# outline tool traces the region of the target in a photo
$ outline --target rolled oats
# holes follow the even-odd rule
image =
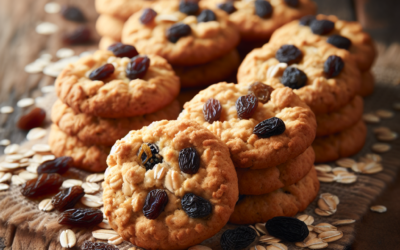
[[[50,2],[46,4],[44,8],[46,13],[53,14],[60,12],[61,8],[60,4],[56,2]]]
[[[265,235],[261,236],[259,240],[260,242],[269,243],[271,242],[276,243],[280,242],[281,240],[270,235]]]
[[[23,99],[22,99],[17,102],[17,106],[21,108],[25,108],[33,105],[34,103],[35,105],[35,100],[31,98],[25,98]]]
[[[336,177],[334,174],[327,173],[321,172],[317,172],[317,177],[320,182],[334,182]]]
[[[332,171],[332,167],[326,164],[320,164],[322,165],[317,165],[316,164],[315,169],[320,172],[324,172],[327,173]]]
[[[10,144],[12,145],[8,145],[4,150],[4,154],[9,155],[18,153],[19,147],[19,145],[17,144]]]
[[[73,179],[67,179],[69,180],[65,180],[62,184],[62,188],[69,188],[75,186],[82,186],[82,182],[81,180]]]
[[[350,184],[356,182],[357,178],[357,176],[355,174],[351,173],[345,173],[347,174],[342,173],[336,176],[335,176],[334,180],[339,183],[346,184]]]
[[[109,220],[104,220],[99,224],[98,225],[99,227],[105,229],[112,229],[108,221]]]
[[[5,139],[1,140],[0,141],[0,146],[6,146],[10,145],[11,142],[9,141],[11,140]]]
[[[101,207],[103,204],[103,202],[101,198],[97,196],[92,195],[88,195],[86,194],[80,199],[81,203],[88,207],[95,208]]]
[[[60,243],[62,247],[67,248],[71,248],[75,246],[76,242],[76,238],[75,234],[72,230],[68,229],[67,230],[63,230],[60,235]]]
[[[177,16],[172,14],[160,14],[156,16],[155,20],[157,23],[160,22],[177,22],[179,20]]]
[[[265,249],[270,250],[286,250],[288,249],[287,246],[281,243],[271,242],[267,243],[270,245]]]
[[[298,219],[302,221],[308,226],[308,225],[312,225],[314,221],[314,218],[311,216],[306,214],[302,214],[304,215],[297,216],[297,220]]]
[[[72,49],[68,48],[63,48],[59,49],[56,53],[56,57],[57,57],[61,59],[70,57],[74,56],[75,52]]]
[[[51,211],[55,208],[54,207],[52,204],[51,199],[45,199],[41,201],[38,206],[39,210],[47,212]]]
[[[19,163],[18,163],[2,162],[1,165],[2,168],[10,170],[14,170],[20,167]]]
[[[387,208],[385,206],[381,205],[374,205],[376,206],[371,206],[370,209],[371,211],[379,213],[383,213],[387,211]]]
[[[342,158],[336,161],[336,163],[340,166],[346,168],[351,168],[355,163],[356,165],[356,161],[350,158]]]
[[[196,245],[191,247],[187,250],[212,250],[212,249],[206,246],[200,245]],[[258,249],[258,250],[262,250],[260,249],[262,248]],[[263,249],[265,250],[265,248]]]
[[[322,249],[327,247],[328,245],[328,243],[324,242],[322,239],[318,238],[314,238],[312,239],[308,240],[310,241],[305,242],[305,246],[311,249]]]
[[[334,226],[328,223],[320,223],[314,226],[314,232],[318,233],[322,233],[328,231],[333,231],[338,229]]]
[[[113,230],[101,229],[93,231],[92,232],[92,236],[97,239],[102,240],[110,240],[108,239],[112,238],[116,236],[119,236],[117,232]]]
[[[122,237],[118,235],[114,236],[108,239],[108,243],[111,244],[115,245],[119,245],[124,241]]]
[[[43,163],[47,161],[55,160],[57,158],[53,155],[43,155],[41,159],[41,163]]]
[[[53,85],[47,85],[49,86],[45,86],[41,88],[41,92],[45,94],[51,93],[55,91],[55,86]]]
[[[41,128],[35,128],[31,129],[28,133],[26,137],[29,141],[40,139],[46,136],[47,132],[45,129]]]
[[[7,155],[5,159],[5,161],[12,163],[17,162],[19,162],[22,158],[23,160],[23,155],[17,154],[13,154],[11,155]]]
[[[39,164],[37,163],[30,163],[30,164],[26,169],[26,171],[33,173],[37,173],[37,171]]]
[[[332,225],[338,226],[341,225],[345,225],[354,223],[356,220],[350,219],[346,219],[342,220],[339,220],[332,222]]]
[[[373,143],[372,150],[378,153],[383,153],[388,151],[392,148],[391,147],[389,144],[383,143],[375,143],[374,145]]]
[[[267,235],[268,233],[265,226],[265,223],[257,223],[256,225],[255,223],[255,228],[261,233]]]
[[[11,178],[11,183],[12,185],[16,185],[18,186],[23,184],[27,181],[24,179],[23,179],[17,175],[13,175]]]
[[[261,245],[257,245],[252,248],[250,249],[255,250],[265,250],[267,249],[263,246]]]
[[[340,167],[336,167],[332,169],[332,171],[334,175],[345,174],[349,173],[347,169],[348,168]]]
[[[360,161],[363,162],[367,163],[372,161],[374,162],[378,162],[382,161],[382,157],[380,155],[371,153],[370,154],[366,154],[364,157],[360,157]]]
[[[8,184],[0,183],[0,191],[4,191],[9,189],[9,185]]]
[[[36,31],[38,34],[49,35],[54,33],[58,31],[58,26],[52,23],[48,22],[44,22],[36,26]]]
[[[333,197],[332,195],[325,193],[325,195],[321,195],[319,201],[318,199],[318,204],[319,208],[326,211],[330,211],[331,213],[335,213],[337,209],[337,206],[336,201]]]
[[[324,216],[331,216],[333,213],[329,211],[320,209],[321,208],[315,208],[315,211],[314,211],[317,215]],[[315,225],[314,227],[314,232],[315,230]]]
[[[398,138],[398,134],[395,132],[387,132],[389,133],[384,133],[378,134],[377,139],[381,141],[392,141],[397,139]]]
[[[393,112],[388,110],[381,109],[376,111],[376,115],[380,117],[381,118],[391,118],[395,115],[394,114]]]
[[[248,226],[253,229],[256,233],[258,237],[260,237],[260,233],[258,231],[254,226],[250,225]]]
[[[82,184],[82,188],[84,189],[85,193],[90,194],[92,194],[98,192],[100,190],[100,186],[96,183],[92,183],[86,182]]]
[[[91,183],[100,182],[104,180],[104,174],[99,173],[97,174],[92,174],[86,177],[86,181]]]
[[[0,183],[10,182],[11,180],[12,174],[10,173],[6,173],[0,172]]]
[[[368,123],[379,123],[380,121],[380,117],[374,114],[370,113],[366,114],[363,115],[363,120]]]
[[[27,150],[27,151],[23,153],[23,157],[26,158],[30,158],[35,155],[35,152],[32,150]]]
[[[2,108],[1,106],[0,113],[5,114],[10,114],[14,112],[14,108],[10,106],[3,106]]]
[[[20,173],[19,172],[18,176],[26,181],[34,179],[38,177],[37,173],[33,173],[26,171],[24,171]]]
[[[47,144],[36,144],[32,146],[32,151],[36,152],[37,153],[43,153],[50,152],[51,150],[50,146]]]
[[[338,240],[343,237],[343,232],[334,230],[336,231],[327,231],[322,233],[318,235],[318,238],[322,239],[325,242],[332,242]]]
[[[387,133],[392,132],[388,127],[380,126],[381,127],[374,128],[373,131],[375,134]]]

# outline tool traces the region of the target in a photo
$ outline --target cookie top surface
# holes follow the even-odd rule
[[[238,82],[264,81],[268,79],[280,79],[283,84],[291,87],[296,94],[317,114],[327,113],[335,111],[339,109],[351,101],[358,91],[361,85],[359,69],[348,51],[344,50],[338,50],[337,48],[325,43],[318,44],[299,39],[294,38],[285,40],[277,41],[266,44],[261,48],[255,49],[247,55],[238,70]]]
[[[305,151],[311,144],[314,139],[316,131],[316,121],[313,113],[305,103],[289,88],[284,87],[275,79],[266,82],[270,85],[271,81],[275,81],[274,85],[277,86],[270,95],[270,100],[258,101],[257,106],[250,118],[243,119],[239,119],[236,103],[238,99],[250,94],[249,88],[252,84],[235,84],[221,83],[215,84],[200,92],[190,101],[184,105],[184,109],[177,120],[193,120],[204,126],[219,137],[227,145],[236,168],[249,168],[256,169],[272,167],[276,166],[296,157]],[[220,117],[213,122],[208,122],[205,118],[203,111],[204,106],[212,98],[219,101],[221,107]],[[264,138],[264,135],[256,135],[254,132],[256,125],[258,129],[271,130],[274,135]],[[279,121],[279,125],[272,128],[264,125],[272,121]],[[277,131],[282,128],[282,121],[284,124],[284,130]],[[260,82],[261,86],[267,86]]]
[[[129,240],[135,245],[148,249],[183,249],[199,243],[215,234],[226,224],[238,198],[237,176],[227,147],[222,141],[205,128],[193,121],[160,121],[136,131],[132,131],[124,138],[118,141],[113,147],[107,161],[109,167],[103,185],[104,211],[111,225],[124,239]],[[152,202],[152,192],[159,192],[161,197],[158,204]],[[152,152],[150,160],[146,161],[149,152],[143,144],[151,146]],[[185,161],[189,147],[193,161]],[[162,162],[151,167],[154,162]],[[199,168],[192,168],[187,166],[199,166]],[[190,175],[188,169],[194,170]],[[157,210],[157,204],[162,207]]]
[[[223,56],[236,47],[239,41],[239,34],[235,27],[229,20],[227,13],[218,9],[208,9],[200,7],[192,7],[195,9],[180,7],[180,1],[176,0],[160,2],[152,5],[152,10],[153,16],[149,16],[149,21],[142,22],[149,14],[149,10],[143,10],[131,16],[124,26],[122,36],[122,42],[129,44],[134,44],[141,53],[155,54],[167,59],[170,64],[177,65],[196,65],[206,63]],[[191,3],[197,6],[197,3]]]
[[[95,1],[95,5],[96,11],[100,14],[105,14],[109,15],[114,16],[122,20],[127,20],[130,16],[143,8],[150,6],[151,4],[155,2],[156,1],[150,0],[97,0]]]
[[[152,55],[140,55],[131,59],[127,57],[115,57],[112,51],[97,51],[92,55],[88,56],[81,59],[76,63],[68,65],[62,72],[57,79],[55,84],[58,97],[76,112],[103,117],[114,118],[129,117],[152,113],[171,103],[179,93],[180,87],[179,79],[175,74],[171,67],[166,60],[158,56]],[[135,64],[141,69],[147,67],[141,76],[128,76],[126,72],[133,59],[147,57],[147,65],[139,67],[140,63]],[[101,67],[111,67],[112,71],[105,70],[105,73],[111,73],[105,79],[103,74],[96,74],[104,79],[100,80],[91,80],[91,75],[98,71]],[[157,98],[157,102],[153,101]]]

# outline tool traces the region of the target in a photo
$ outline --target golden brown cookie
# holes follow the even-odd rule
[[[111,226],[120,236],[138,246],[147,249],[186,249],[190,246],[195,245],[214,235],[226,224],[238,198],[237,176],[226,145],[208,130],[193,121],[160,121],[136,131],[132,131],[124,138],[116,143],[113,147],[107,161],[109,167],[103,185],[104,212]]]
[[[173,101],[179,93],[180,86],[178,78],[166,60],[158,56],[152,55],[147,55],[150,60],[149,66],[143,77],[130,80],[125,72],[130,59],[127,57],[120,58],[115,56],[111,51],[96,51],[94,54],[83,58],[73,64],[69,64],[58,77],[55,84],[57,96],[77,113],[85,113],[90,115],[111,118],[116,118],[136,116],[156,112]],[[89,74],[105,64],[110,64],[114,65],[115,71],[107,78],[103,80],[90,80]]]
[[[65,133],[70,136],[74,136],[86,144],[91,145],[99,145],[112,146],[117,140],[122,138],[132,130],[136,130],[149,125],[154,121],[167,120],[173,120],[177,118],[181,110],[181,108],[178,101],[174,101],[170,104],[157,112],[145,115],[126,118],[115,119],[111,118],[103,118],[87,115],[83,113],[76,113],[65,104],[58,100],[53,107],[51,117],[52,121]]]
[[[87,145],[80,141],[77,137],[69,136],[60,130],[56,125],[51,125],[51,131],[49,137],[49,144],[51,148],[53,154],[57,157],[65,156],[69,156],[73,158],[73,162],[75,167],[88,171],[93,172],[100,172],[104,171],[107,167],[106,160],[108,155],[110,151],[110,147],[99,146],[93,145]]]
[[[300,155],[309,147],[314,139],[316,130],[316,123],[314,114],[300,99],[291,89],[282,86],[275,82],[274,85],[279,87],[272,91],[270,99],[264,99],[257,102],[257,108],[253,110],[254,113],[248,118],[240,119],[237,112],[236,103],[238,99],[250,94],[249,88],[251,84],[236,84],[220,83],[212,85],[206,89],[201,91],[190,101],[185,104],[183,110],[178,119],[183,120],[193,120],[204,126],[220,138],[226,143],[231,153],[232,160],[237,168],[246,168],[257,169],[274,167]],[[205,104],[209,103],[210,99],[218,100],[221,106],[220,118],[210,122],[206,120],[203,111]],[[258,129],[265,129],[270,132],[269,127],[278,133],[271,132],[271,134],[258,135],[254,133],[256,125]],[[260,82],[258,86],[267,88],[269,87]],[[266,84],[277,80],[273,79]],[[275,124],[268,127],[270,123]]]
[[[300,212],[305,210],[310,203],[314,200],[318,193],[320,184],[317,178],[316,170],[313,166],[309,172],[305,177],[295,184],[282,188],[267,194],[254,196],[246,196],[238,202],[232,215],[229,221],[235,224],[247,224],[264,223],[270,219],[277,216],[293,216]]]
[[[124,23],[124,21],[115,17],[107,15],[100,15],[97,20],[96,25],[96,29],[100,36],[103,36],[108,37],[116,41],[120,41],[121,40],[121,36]]]
[[[99,14],[105,14],[116,17],[123,20],[127,20],[130,16],[143,8],[148,7],[153,3],[156,1],[150,0],[95,0],[95,4],[96,10]]]
[[[375,80],[374,76],[370,70],[362,72],[361,73],[361,80],[362,82],[361,87],[358,94],[364,97],[372,94],[374,90]]]
[[[99,49],[103,50],[107,50],[109,46],[114,44],[118,42],[120,42],[120,41],[112,39],[113,38],[107,37],[102,37],[100,40],[99,45]]]
[[[340,158],[352,156],[361,150],[364,145],[366,139],[367,129],[363,120],[361,120],[353,126],[339,133],[327,136],[321,137],[316,137],[315,141],[313,142],[312,146],[315,152],[315,162],[321,163],[322,162],[334,161]]]
[[[304,153],[293,159],[291,159],[284,163],[275,167],[255,170],[247,169],[236,169],[239,183],[239,193],[243,195],[260,195],[269,193],[283,187],[291,185],[299,181],[306,176],[314,164],[315,156],[313,149],[310,146]]]

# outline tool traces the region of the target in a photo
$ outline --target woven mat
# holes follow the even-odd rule
[[[3,248],[0,242],[0,249],[24,250],[29,249],[62,249],[59,243],[59,236],[61,229],[65,228],[57,223],[58,212],[44,213],[37,209],[38,201],[28,200],[21,196],[19,188],[12,188],[8,191],[0,192],[0,237],[3,237]],[[389,152],[382,154],[384,171],[374,175],[358,175],[358,180],[355,184],[322,183],[320,193],[327,192],[337,195],[340,199],[337,212],[329,217],[321,217],[315,214],[316,200],[309,206],[304,213],[314,216],[315,220],[314,224],[322,222],[330,222],[340,219],[354,219],[359,221],[374,200],[395,177],[400,166],[400,157],[397,152],[400,152],[400,140],[391,143],[392,148]],[[392,103],[400,101],[400,87],[395,85],[400,85],[400,56],[400,44],[395,44],[388,47],[378,44],[379,57],[373,69],[377,84],[373,95],[365,99],[365,112],[372,112],[378,109],[392,109]],[[362,151],[352,158],[357,159],[361,156],[371,152],[371,145],[377,141],[371,131],[373,127],[380,126],[386,126],[400,133],[399,112],[398,110],[394,118],[384,120],[379,124],[372,126],[368,124],[368,137]],[[344,249],[353,242],[355,235],[354,225],[339,226],[344,233],[343,239],[330,243],[328,249]],[[77,238],[77,245],[81,245],[84,240],[93,240],[91,233],[92,229],[82,229],[74,228]],[[229,224],[218,234],[202,243],[214,249],[221,249],[219,245],[219,238],[224,230],[236,227]],[[78,170],[72,170],[68,172],[69,178],[83,178],[88,174]],[[55,100],[55,96],[48,96],[44,106],[48,111]],[[117,247],[125,250],[131,248],[131,244],[125,242]],[[23,143],[22,147],[29,148],[39,141]],[[292,244],[285,244],[291,249],[301,249]],[[46,137],[40,141],[46,142]],[[0,162],[5,159],[2,155]]]

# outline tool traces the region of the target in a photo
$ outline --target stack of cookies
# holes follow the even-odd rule
[[[53,123],[49,140],[53,152],[57,157],[64,156],[72,156],[75,167],[94,172],[101,172],[107,168],[106,159],[110,151],[111,146],[119,139],[126,135],[130,130],[139,129],[150,124],[154,121],[166,119],[175,119],[180,111],[179,103],[175,99],[179,93],[180,86],[179,79],[165,59],[155,55],[139,55],[133,46],[118,43],[114,45],[109,51],[97,51],[93,54],[83,58],[73,64],[68,65],[56,80],[56,92],[59,98],[53,107],[52,114]]]

